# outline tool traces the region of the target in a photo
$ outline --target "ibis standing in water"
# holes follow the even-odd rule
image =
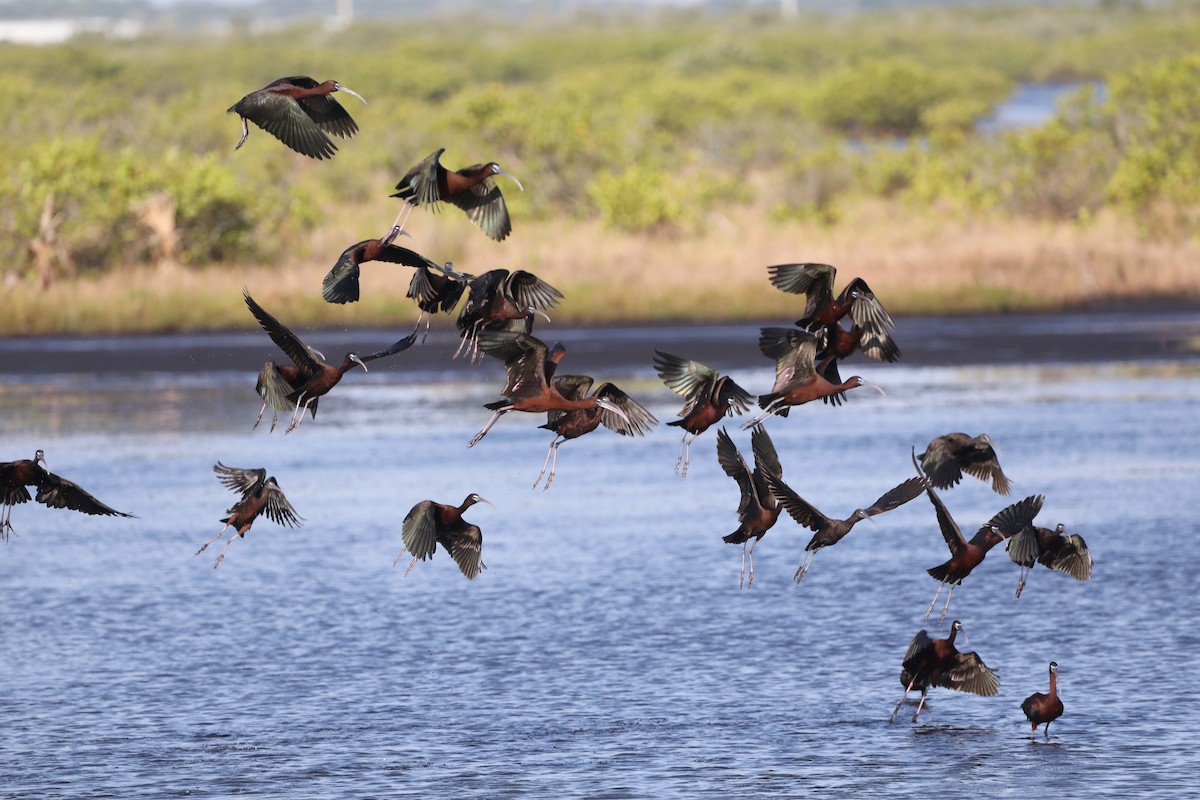
[[[118,511],[101,502],[77,484],[48,471],[44,450],[38,449],[32,458],[0,463],[0,540],[7,542],[9,532],[16,533],[11,524],[11,512],[14,506],[28,502],[31,498],[27,486],[36,486],[36,501],[52,508],[64,508],[92,515],[118,516],[132,519],[134,515]]]
[[[463,513],[476,503],[493,504],[473,492],[458,507],[427,500],[422,501],[413,506],[403,521],[402,530],[403,546],[393,562],[393,566],[407,550],[414,556],[405,573],[407,576],[418,560],[431,559],[439,543],[447,550],[465,577],[474,580],[485,567],[481,559],[482,545],[482,534],[480,528],[463,520]]]
[[[814,334],[797,329],[777,328],[762,328],[759,342],[760,352],[776,361],[776,379],[771,392],[759,396],[758,403],[763,411],[744,424],[742,428],[750,428],[760,424],[772,415],[786,417],[791,407],[862,386],[867,386],[884,395],[884,390],[856,375],[839,384],[832,383],[824,377],[814,361],[819,341]]]
[[[948,489],[960,483],[964,472],[984,482],[991,481],[992,489],[999,494],[1006,495],[1010,494],[1010,482],[1001,469],[994,444],[987,434],[972,437],[964,433],[957,432],[939,436],[930,441],[923,453],[916,456],[932,484],[939,489]]]
[[[778,520],[782,507],[773,495],[767,482],[767,474],[782,476],[782,469],[774,446],[764,426],[756,426],[751,434],[751,445],[756,466],[751,470],[724,428],[719,429],[717,436],[717,450],[718,460],[724,472],[735,480],[739,486],[740,496],[737,513],[740,524],[737,530],[723,537],[723,542],[743,545],[739,588],[752,586],[754,576],[753,549],[765,534]],[[745,581],[747,560],[749,563],[749,581]]]
[[[1049,694],[1035,693],[1026,698],[1022,703],[1021,709],[1031,724],[1031,740],[1035,737],[1037,725],[1045,723],[1044,735],[1048,740],[1048,729],[1051,722],[1057,719],[1063,714],[1064,706],[1062,701],[1058,694],[1057,682],[1058,664],[1052,660],[1049,664]]]
[[[273,476],[268,477],[264,468],[255,469],[230,467],[218,462],[212,467],[219,480],[227,488],[241,495],[240,500],[227,510],[228,516],[219,521],[225,524],[219,533],[200,547],[194,555],[198,555],[214,542],[220,539],[228,528],[232,527],[236,530],[225,544],[213,565],[214,570],[220,565],[230,544],[238,538],[243,538],[259,516],[265,513],[275,523],[291,527],[300,527],[304,521],[297,514]]]
[[[870,507],[857,509],[847,518],[843,520],[828,518],[783,482],[782,478],[773,474],[767,474],[767,484],[775,498],[797,523],[815,532],[806,547],[807,556],[794,575],[794,579],[797,584],[805,577],[818,550],[836,544],[850,532],[858,521],[868,519],[874,523],[873,517],[896,508],[913,499],[924,490],[925,484],[923,478],[911,478],[894,487],[879,498]]]
[[[993,696],[998,693],[999,681],[997,673],[986,665],[977,653],[965,653],[958,651],[954,644],[957,633],[962,629],[961,621],[953,620],[948,638],[942,639],[931,639],[925,630],[919,631],[909,645],[903,660],[900,681],[905,688],[905,693],[891,715],[892,722],[912,688],[921,688],[921,699],[911,721],[916,721],[924,705],[929,688],[936,686],[983,696]]]
[[[684,431],[674,472],[686,478],[690,456],[690,445],[698,436],[727,415],[731,417],[747,412],[754,398],[729,377],[720,375],[718,371],[701,363],[656,350],[654,360],[655,369],[668,388],[685,398],[685,404],[680,413],[680,419],[666,423],[670,426],[681,427]]]
[[[338,149],[327,134],[349,139],[359,128],[346,110],[330,95],[340,91],[356,97],[366,105],[367,100],[333,79],[319,83],[308,76],[293,76],[279,79],[264,87],[245,96],[228,109],[228,113],[237,113],[241,119],[242,135],[234,150],[239,149],[249,136],[248,120],[253,122],[298,153],[317,159],[331,158]]]
[[[279,412],[293,413],[285,432],[293,431],[300,423],[306,410],[315,418],[320,398],[334,388],[349,369],[356,365],[366,368],[366,363],[407,349],[416,341],[416,330],[386,349],[361,358],[354,352],[347,353],[340,364],[336,367],[326,363],[320,353],[303,343],[292,331],[259,305],[245,290],[245,302],[262,327],[293,363],[277,365],[271,361],[266,362],[259,375],[255,391],[265,400],[254,425],[257,427],[268,404],[275,410],[271,425],[273,432]]]
[[[494,162],[477,164],[457,170],[450,170],[440,164],[440,158],[446,148],[440,148],[406,173],[395,186],[397,192],[391,196],[402,199],[404,203],[392,226],[393,231],[403,229],[413,208],[422,205],[436,212],[441,202],[449,202],[463,210],[471,221],[493,240],[502,242],[513,229],[506,204],[495,179],[499,174],[508,177],[523,191],[523,187],[517,179]]]

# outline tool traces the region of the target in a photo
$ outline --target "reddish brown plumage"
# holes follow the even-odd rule
[[[1057,663],[1052,661],[1049,665],[1049,694],[1035,693],[1024,700],[1021,706],[1022,710],[1031,723],[1031,738],[1035,735],[1037,726],[1041,724],[1045,724],[1044,735],[1048,739],[1049,724],[1060,717],[1064,710],[1064,705],[1058,695],[1057,686]]]

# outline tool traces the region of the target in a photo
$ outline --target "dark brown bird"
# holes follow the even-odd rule
[[[1051,722],[1057,719],[1063,714],[1064,706],[1057,690],[1057,679],[1058,665],[1053,660],[1049,665],[1049,694],[1035,693],[1031,695],[1022,702],[1021,709],[1031,724],[1031,739],[1035,737],[1037,725],[1045,723],[1044,735],[1048,740],[1048,729]]]
[[[803,317],[795,323],[800,327],[815,332],[819,327],[837,323],[848,314],[855,325],[862,328],[872,338],[890,341],[890,332],[895,330],[894,322],[862,278],[853,278],[835,299],[833,287],[837,269],[831,265],[814,263],[778,264],[768,268],[770,281],[777,288],[786,292],[806,295],[806,305]]]
[[[904,694],[891,715],[892,722],[912,688],[920,688],[923,694],[911,721],[916,721],[923,707],[929,688],[936,686],[984,696],[995,696],[999,688],[998,674],[986,666],[977,653],[963,653],[958,651],[954,644],[957,633],[962,627],[958,620],[953,620],[949,636],[945,639],[931,639],[925,630],[919,631],[910,644],[903,660],[900,681],[905,688]]]
[[[945,584],[950,584],[950,588],[938,622],[944,619],[954,588],[983,561],[988,551],[1006,537],[1015,534],[1030,524],[1041,508],[1044,498],[1040,496],[1031,496],[1000,511],[981,527],[968,542],[936,492],[926,480],[926,493],[934,507],[941,532],[951,554],[950,560],[928,570],[928,574],[941,583],[923,619],[928,619]],[[913,464],[920,476],[921,469],[916,460],[914,448]]]
[[[406,201],[393,224],[393,229],[402,230],[413,208],[417,206],[425,206],[436,212],[443,201],[451,203],[463,210],[471,221],[493,240],[502,241],[511,233],[511,220],[503,197],[495,179],[497,175],[506,175],[523,191],[520,181],[494,162],[477,164],[457,170],[449,170],[440,164],[440,157],[446,148],[440,148],[406,173],[395,186],[397,192],[391,196]]]
[[[315,419],[319,399],[330,391],[350,368],[359,364],[365,371],[367,362],[403,351],[416,341],[416,330],[387,349],[362,357],[352,352],[346,354],[339,366],[335,367],[325,363],[321,354],[303,343],[292,331],[267,312],[244,290],[245,302],[262,327],[293,363],[280,365],[268,360],[261,371],[256,386],[256,392],[265,400],[254,426],[258,425],[268,404],[275,410],[271,425],[273,432],[279,412],[293,413],[285,432],[293,431],[301,422],[306,408]]]
[[[327,134],[348,138],[357,132],[358,126],[346,111],[330,94],[340,91],[353,95],[366,104],[366,99],[332,79],[319,83],[307,76],[293,76],[279,79],[257,91],[248,94],[228,109],[227,113],[236,113],[241,117],[242,135],[234,150],[241,148],[249,134],[247,119],[274,136],[294,151],[316,159],[331,158],[338,149]]]
[[[631,424],[620,405],[598,394],[572,399],[563,396],[551,378],[556,364],[566,350],[557,344],[553,352],[540,340],[527,333],[511,331],[485,329],[478,333],[479,348],[484,352],[505,361],[506,383],[501,392],[503,399],[484,406],[494,412],[487,424],[469,443],[469,448],[479,442],[502,415],[514,410],[534,413],[587,410],[599,408]],[[614,428],[619,424],[614,420],[612,424],[605,422],[607,427]]]
[[[1080,581],[1090,580],[1093,560],[1084,538],[1077,534],[1066,534],[1065,524],[1059,523],[1054,530],[1030,525],[1010,537],[1007,544],[1007,551],[1011,559],[1022,567],[1015,595],[1019,598],[1035,563],[1040,563],[1053,570],[1063,572]]]
[[[605,381],[592,394],[597,397],[601,397],[620,408],[624,416],[618,416],[599,406],[595,408],[571,411],[557,410],[548,412],[547,423],[539,427],[553,431],[556,435],[549,446],[544,464],[532,488],[536,488],[549,466],[549,472],[544,485],[544,491],[549,488],[555,476],[558,447],[566,441],[580,437],[597,429],[601,424],[619,434],[627,436],[644,436],[658,420],[646,409],[613,384]],[[569,400],[579,400],[587,397],[594,381],[589,375],[564,375],[553,378],[554,387],[559,394]]]
[[[933,485],[941,489],[948,489],[960,483],[964,472],[985,482],[991,481],[993,490],[1004,496],[1010,494],[1010,482],[1001,469],[993,442],[986,434],[972,437],[960,432],[939,436],[930,441],[925,451],[917,457]]]
[[[924,478],[912,478],[894,487],[879,498],[870,507],[857,509],[845,520],[830,519],[801,497],[776,475],[766,474],[766,482],[775,498],[797,523],[815,532],[806,547],[807,556],[794,575],[795,582],[799,583],[807,573],[818,550],[837,543],[850,532],[858,521],[869,518],[874,523],[872,517],[903,505],[922,493],[925,487]]]
[[[410,249],[393,244],[388,239],[367,239],[352,245],[343,252],[323,280],[322,294],[326,302],[340,304],[359,301],[360,297],[360,265],[365,262],[378,261],[403,265],[420,269],[433,263],[423,256]]]
[[[467,273],[455,271],[452,264],[448,262],[443,266],[429,260],[424,265],[418,266],[413,275],[405,297],[415,300],[421,312],[417,321],[417,327],[424,319],[426,336],[430,326],[430,319],[433,314],[452,311],[475,276]]]
[[[473,359],[477,353],[477,337],[480,330],[502,328],[509,322],[530,319],[532,314],[539,314],[549,320],[544,312],[556,306],[563,298],[562,293],[532,273],[522,270],[494,269],[469,280],[469,294],[456,322],[462,340],[455,356],[465,352]]]
[[[470,580],[474,580],[485,567],[481,559],[482,545],[482,534],[480,528],[463,520],[463,513],[475,503],[493,504],[473,492],[457,507],[425,500],[414,505],[403,521],[402,532],[403,546],[393,563],[395,564],[407,550],[414,556],[406,571],[406,576],[418,560],[431,559],[439,543],[449,553],[463,574]]]
[[[723,471],[737,482],[741,494],[737,513],[740,524],[737,530],[722,538],[725,543],[743,544],[742,565],[738,588],[752,586],[754,574],[752,553],[755,546],[779,518],[782,508],[772,493],[767,482],[767,474],[782,475],[782,470],[774,445],[763,426],[755,426],[751,436],[751,444],[756,466],[751,470],[723,426],[717,433],[717,456]],[[749,581],[745,583],[747,559],[749,562]]]
[[[230,490],[240,494],[242,498],[225,512],[230,515],[220,520],[224,525],[219,533],[200,547],[194,555],[198,555],[223,536],[226,530],[232,526],[235,530],[212,565],[215,570],[222,561],[229,546],[234,540],[244,537],[257,518],[264,513],[275,523],[295,528],[301,526],[304,520],[298,516],[273,476],[268,477],[264,468],[255,469],[228,467],[219,462],[212,467],[220,482]]]
[[[33,458],[0,463],[0,524],[0,540],[7,542],[9,532],[16,533],[11,523],[11,512],[14,506],[31,500],[27,486],[36,486],[36,501],[52,508],[63,508],[91,515],[102,515],[135,518],[133,515],[115,510],[98,500],[75,483],[48,471],[44,450],[38,449]]]
[[[860,325],[853,325],[850,330],[844,329],[839,322],[817,328],[818,345],[814,362],[819,365],[820,374],[831,384],[843,383],[838,367],[838,362],[859,351],[876,360],[892,363],[900,359],[901,351],[890,336],[869,333]],[[838,392],[822,398],[825,404],[840,405],[845,401],[845,392]]]
[[[776,361],[776,379],[771,392],[759,396],[758,403],[763,411],[741,426],[747,428],[760,424],[773,414],[786,417],[791,407],[866,385],[884,395],[884,390],[856,375],[839,384],[830,383],[814,363],[817,347],[817,338],[814,334],[796,329],[776,328],[762,328],[759,342],[760,352]]]
[[[715,370],[699,362],[683,358],[656,350],[654,360],[655,370],[668,388],[685,398],[685,404],[680,413],[680,419],[666,423],[670,426],[681,427],[684,431],[674,472],[682,478],[686,477],[690,455],[690,445],[698,436],[727,415],[731,417],[746,413],[754,398],[728,376],[722,376]]]

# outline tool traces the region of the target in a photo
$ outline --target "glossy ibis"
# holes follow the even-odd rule
[[[430,261],[423,265],[418,266],[413,275],[405,297],[415,300],[421,312],[417,321],[417,327],[424,319],[426,336],[430,326],[430,316],[442,312],[450,312],[457,305],[469,283],[475,276],[453,270],[453,264],[448,262],[443,266]]]
[[[674,471],[682,477],[686,477],[690,455],[690,445],[698,436],[727,415],[731,417],[747,412],[754,398],[728,376],[722,376],[715,370],[701,363],[656,350],[654,360],[655,369],[668,388],[685,398],[685,404],[680,413],[680,419],[666,423],[671,426],[681,427],[684,431]]]
[[[1010,493],[1010,482],[1001,469],[994,444],[987,434],[972,437],[960,432],[939,436],[930,441],[923,453],[917,456],[925,473],[936,488],[948,489],[960,483],[964,471],[984,482],[991,480],[993,491],[1006,496]]]
[[[257,91],[248,94],[228,109],[227,113],[237,113],[241,119],[242,135],[234,150],[239,149],[249,136],[248,120],[274,136],[294,151],[316,159],[331,158],[337,149],[327,133],[348,139],[359,130],[353,119],[331,94],[340,91],[353,95],[366,104],[366,99],[332,79],[319,83],[307,76],[293,76],[279,79]]]
[[[343,252],[323,280],[322,294],[326,302],[340,304],[359,301],[360,297],[360,265],[365,262],[376,261],[398,264],[419,269],[433,263],[423,256],[410,249],[396,245],[385,239],[367,239],[352,245]]]
[[[437,211],[442,201],[451,203],[463,210],[471,221],[493,240],[502,241],[511,233],[511,221],[504,199],[495,179],[497,175],[507,175],[523,192],[523,187],[517,179],[494,162],[477,164],[457,170],[449,170],[440,164],[440,158],[446,148],[440,148],[406,173],[395,186],[397,192],[391,196],[406,201],[393,224],[393,230],[402,230],[412,209],[419,205]]]
[[[811,330],[838,322],[848,314],[853,322],[873,337],[887,338],[895,327],[893,320],[862,278],[853,278],[835,298],[832,291],[837,269],[831,265],[814,263],[779,264],[768,267],[769,279],[776,288],[786,292],[806,295],[806,305],[803,317],[795,322],[799,327]]]
[[[1037,725],[1045,723],[1044,736],[1048,739],[1048,729],[1051,722],[1057,719],[1063,714],[1064,706],[1057,689],[1058,664],[1052,660],[1049,664],[1049,694],[1035,693],[1026,698],[1022,703],[1021,708],[1026,717],[1031,723],[1031,740],[1035,737]]]
[[[957,633],[962,628],[961,621],[953,620],[948,638],[942,639],[931,639],[925,630],[919,631],[910,644],[903,660],[900,681],[905,688],[905,693],[891,715],[892,722],[912,688],[922,689],[921,699],[911,721],[916,721],[922,709],[929,689],[935,686],[986,696],[994,696],[999,690],[999,680],[997,672],[988,668],[977,653],[963,653],[958,651],[954,644]]]
[[[591,393],[620,408],[623,416],[612,413],[600,406],[591,409],[573,410],[556,410],[548,412],[547,423],[539,427],[553,431],[556,435],[549,446],[544,464],[532,488],[536,488],[549,466],[549,472],[544,485],[544,491],[549,488],[555,476],[558,447],[566,441],[577,438],[593,431],[601,424],[624,436],[643,436],[658,421],[651,413],[612,383],[604,382]],[[586,398],[593,384],[593,378],[585,375],[564,375],[553,377],[553,383],[556,391],[567,400],[580,400]]]
[[[776,361],[776,379],[771,392],[759,396],[758,403],[763,411],[741,426],[747,428],[760,424],[773,414],[786,417],[791,407],[862,386],[867,386],[884,395],[884,390],[856,375],[839,384],[830,383],[814,363],[818,340],[814,334],[797,329],[775,328],[762,328],[759,342],[760,352]]]
[[[806,547],[807,556],[794,575],[795,582],[799,583],[807,573],[818,549],[836,544],[848,534],[858,521],[872,517],[903,505],[922,493],[925,487],[923,478],[911,478],[892,488],[868,507],[857,509],[847,518],[843,520],[828,518],[793,490],[777,475],[766,474],[766,482],[775,498],[797,523],[815,532]]]
[[[253,469],[229,467],[219,462],[212,467],[219,480],[227,488],[242,496],[226,513],[230,515],[220,520],[224,525],[219,533],[200,547],[194,555],[199,555],[211,544],[220,539],[228,528],[232,527],[236,530],[225,544],[213,565],[215,570],[222,561],[228,548],[233,541],[244,536],[258,517],[264,513],[277,524],[295,528],[301,526],[304,520],[298,516],[273,476],[268,477],[264,468]]]
[[[1059,523],[1054,530],[1036,526],[1029,525],[1010,537],[1007,544],[1007,551],[1011,559],[1022,567],[1015,595],[1019,598],[1035,563],[1040,563],[1048,568],[1063,572],[1080,581],[1090,580],[1093,560],[1084,538],[1078,534],[1067,534],[1065,524]]]
[[[756,466],[751,470],[723,426],[717,433],[717,456],[723,471],[737,482],[741,494],[737,513],[740,524],[737,530],[723,538],[723,542],[743,545],[739,588],[752,586],[754,574],[752,553],[755,546],[779,518],[782,508],[772,493],[766,479],[767,474],[782,475],[782,470],[774,445],[764,427],[756,425],[751,435],[751,444]],[[745,583],[747,559],[749,562],[749,581]]]
[[[2,504],[0,518],[0,540],[7,541],[9,532],[16,533],[11,523],[11,512],[14,506],[31,500],[27,486],[36,486],[36,501],[52,508],[63,508],[91,515],[101,515],[134,518],[134,515],[118,511],[101,502],[77,484],[48,471],[44,450],[38,449],[32,458],[0,463],[0,500]]]
[[[280,365],[268,360],[261,371],[256,386],[256,391],[265,401],[254,424],[256,428],[268,404],[275,410],[271,426],[273,432],[279,412],[292,412],[292,417],[285,431],[290,432],[300,424],[306,409],[315,418],[320,397],[328,393],[354,365],[362,366],[365,371],[367,362],[403,351],[415,342],[416,330],[387,349],[362,357],[352,352],[346,354],[339,366],[335,367],[325,363],[321,354],[303,343],[292,331],[264,309],[244,290],[245,302],[262,327],[293,363]]]
[[[487,424],[469,443],[469,448],[479,442],[502,415],[513,410],[537,413],[584,410],[599,408],[631,424],[620,405],[605,397],[596,394],[576,399],[565,398],[551,379],[556,365],[566,351],[557,343],[553,351],[543,342],[530,334],[512,331],[485,329],[478,334],[478,344],[481,351],[505,361],[506,383],[501,392],[503,399],[484,406],[494,412]],[[614,424],[605,423],[607,427],[614,428]]]
[[[459,315],[456,323],[462,340],[455,356],[466,351],[473,359],[477,351],[476,339],[480,330],[502,328],[506,322],[525,320],[536,312],[549,320],[544,311],[553,308],[563,299],[562,293],[532,273],[522,270],[493,269],[470,280],[468,298]]]
[[[959,527],[934,489],[926,479],[926,493],[934,507],[940,530],[951,554],[951,558],[942,564],[927,571],[929,575],[940,582],[938,590],[923,619],[928,619],[943,588],[950,583],[950,588],[939,619],[939,624],[946,614],[954,588],[983,561],[988,551],[1006,537],[1017,533],[1030,524],[1041,508],[1044,499],[1041,495],[1028,497],[1001,510],[979,529],[969,541],[965,539]],[[913,464],[920,476],[921,472],[913,450]]]
[[[875,360],[893,363],[901,357],[901,351],[889,335],[873,333],[856,324],[849,330],[844,329],[839,322],[817,327],[815,334],[818,338],[817,352],[814,360],[822,376],[832,384],[842,384],[837,363],[859,350]],[[840,405],[846,399],[843,391],[821,398],[825,404]]]
[[[482,534],[479,527],[465,521],[462,514],[475,503],[493,504],[473,492],[457,507],[428,500],[422,501],[413,506],[403,521],[402,532],[403,546],[393,563],[395,564],[407,550],[414,556],[406,571],[406,576],[418,560],[431,559],[439,543],[444,547],[457,564],[462,574],[472,581],[486,567],[481,560]]]

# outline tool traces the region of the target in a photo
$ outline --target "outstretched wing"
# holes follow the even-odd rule
[[[374,240],[364,240],[353,245],[346,249],[323,279],[322,290],[323,297],[327,302],[343,304],[360,300],[360,265],[362,261],[365,247]],[[392,244],[383,246],[372,260],[398,264],[419,268],[426,268],[431,262],[423,256],[407,248]]]
[[[527,310],[532,308],[542,310],[553,308],[563,299],[562,293],[532,273],[524,270],[517,270],[506,276],[503,282],[503,289],[516,303],[521,308]]]
[[[545,357],[548,349],[544,342],[526,333],[501,330],[484,329],[478,332],[477,343],[480,350],[505,362],[507,381],[500,394],[507,397],[538,394],[546,387],[545,368]]]
[[[101,502],[74,482],[46,471],[37,486],[36,501],[52,508],[64,508],[92,515],[103,515],[133,518],[134,515],[118,511]]]
[[[740,498],[738,512],[739,520],[744,522],[753,502],[757,503],[757,495],[751,475],[751,471],[723,426],[717,433],[717,451],[718,461],[725,473],[736,480],[740,490]]]
[[[485,567],[481,559],[482,545],[482,532],[478,526],[462,521],[443,532],[440,540],[458,566],[463,575],[473,581]]]
[[[311,107],[271,89],[289,84],[303,88],[313,88],[318,84],[313,79],[301,76],[280,79],[265,87],[242,98],[230,110],[249,120],[278,139],[290,148],[304,155],[318,159],[330,158],[338,149],[324,132],[310,111]],[[321,109],[319,105],[315,107],[319,115]]]
[[[244,496],[256,490],[266,479],[266,470],[262,468],[255,469],[228,467],[217,461],[212,470],[217,474],[218,480],[228,489]]]
[[[262,327],[276,344],[296,365],[307,377],[319,372],[322,365],[312,353],[310,348],[303,343],[292,331],[259,305],[244,288],[243,292],[245,302]]]
[[[1090,552],[1082,536],[1074,533],[1065,537],[1051,531],[1054,535],[1055,544],[1050,547],[1044,547],[1039,562],[1052,569],[1063,572],[1080,581],[1090,579],[1093,562]]]
[[[907,480],[893,488],[880,497],[869,507],[864,509],[869,516],[880,514],[894,509],[912,500],[924,491],[925,485],[924,478],[915,477]]]
[[[995,696],[999,689],[999,677],[997,672],[987,667],[977,653],[957,653],[954,664],[941,675],[938,685],[954,690],[985,696]]]
[[[814,359],[816,354],[817,337],[810,333],[798,329],[769,327],[761,329],[759,343],[760,350],[766,357],[776,360],[776,377],[772,392],[779,392],[794,384],[804,384],[811,380],[815,373]]]
[[[395,186],[396,192],[392,197],[400,197],[415,205],[428,206],[432,210],[437,210],[437,203],[441,200],[438,176],[440,171],[444,169],[440,164],[440,157],[446,148],[438,148],[432,154],[410,169]]]
[[[436,550],[437,541],[436,510],[434,503],[428,499],[415,505],[406,516],[402,524],[402,537],[404,548],[416,558],[423,560],[431,557]]]
[[[291,527],[300,527],[305,520],[297,514],[280,487],[273,479],[268,482],[265,490],[267,494],[264,512],[274,523]]]
[[[952,517],[929,481],[924,481],[926,494],[934,507],[940,530],[952,556],[957,556],[965,545],[965,540],[959,527]],[[914,447],[912,456],[913,464],[920,477],[922,471],[917,462]]]
[[[494,178],[490,177],[466,190],[451,195],[448,200],[466,213],[469,220],[478,227],[490,238],[496,241],[503,241],[512,231],[511,220],[502,193]]]
[[[819,308],[832,300],[832,289],[837,269],[831,265],[815,263],[800,263],[798,264],[783,264],[768,267],[770,282],[777,288],[783,291],[807,296],[806,305],[802,320],[797,323],[803,325],[816,313]]]
[[[597,388],[595,395],[616,405],[625,414],[625,418],[605,408],[600,408],[601,423],[606,427],[622,435],[636,435],[641,436],[648,432],[658,421],[649,411],[612,383],[605,382]]]
[[[778,476],[768,472],[764,477],[773,495],[798,524],[815,532],[825,530],[832,521],[812,505],[801,497]]]

